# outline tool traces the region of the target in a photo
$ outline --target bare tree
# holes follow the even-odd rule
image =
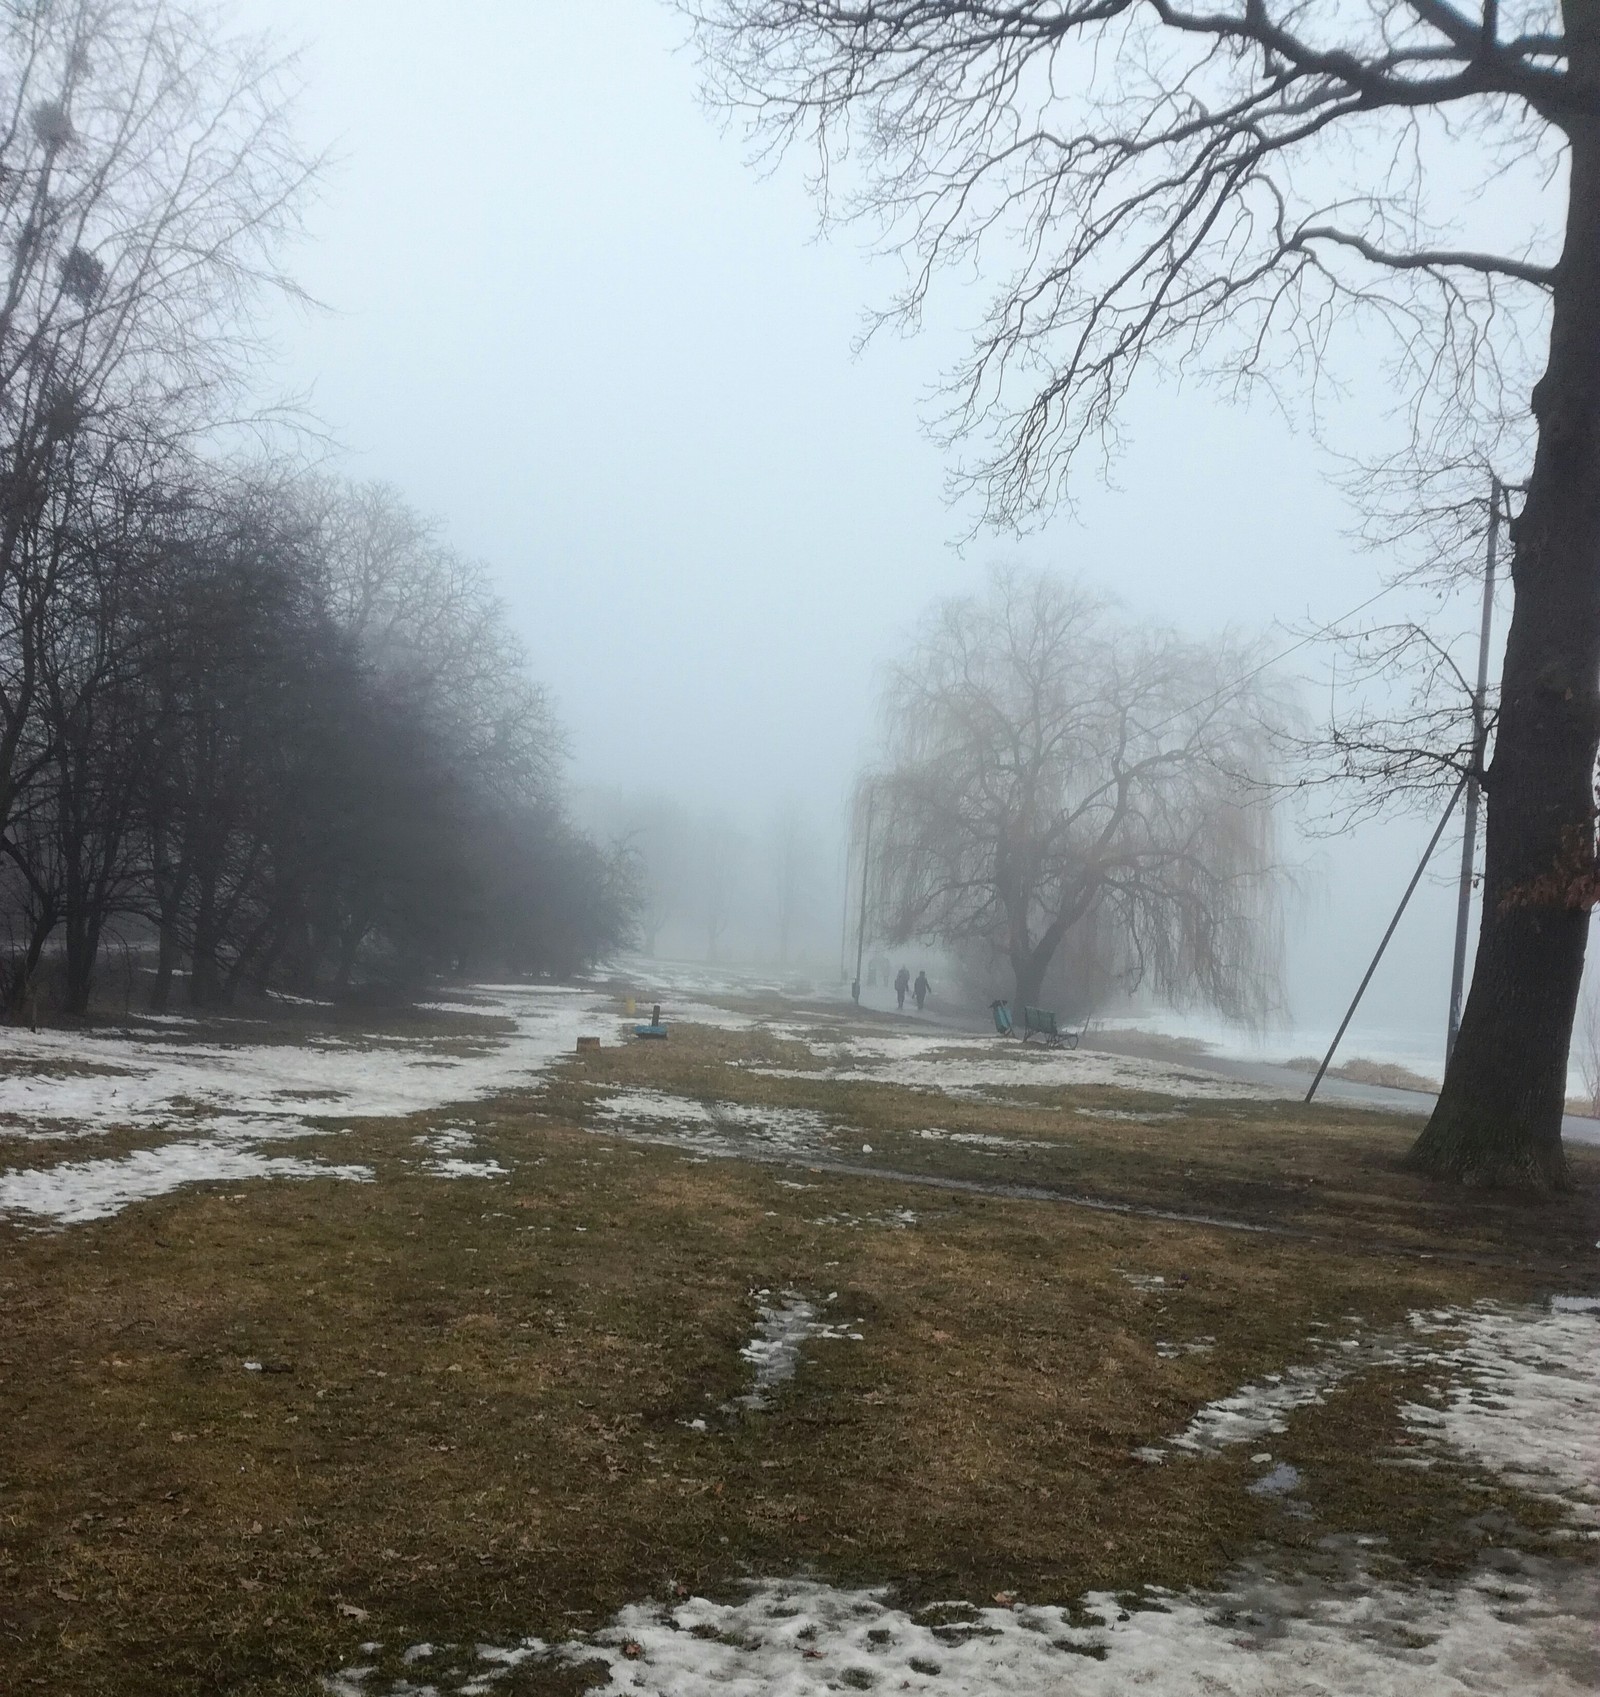
[[[1382,355],[1410,421],[1419,464],[1481,463],[1480,445],[1501,453],[1525,421],[1536,444],[1529,467],[1527,499],[1513,531],[1515,593],[1490,770],[1483,920],[1473,984],[1438,1105],[1411,1158],[1420,1170],[1461,1180],[1548,1189],[1566,1183],[1560,1132],[1565,1071],[1596,880],[1594,776],[1600,709],[1600,0],[1486,0],[1469,11],[1452,0],[1237,0],[1202,8],[1157,0],[689,0],[715,94],[776,148],[798,138],[815,145],[822,189],[853,145],[860,192],[829,207],[868,216],[911,263],[899,313],[915,320],[938,268],[956,261],[998,281],[986,326],[951,389],[950,434],[989,433],[977,462],[960,470],[999,522],[1014,522],[1057,496],[1085,447],[1113,443],[1118,410],[1140,368],[1166,362],[1312,393],[1330,354]],[[1514,240],[1495,241],[1482,204],[1509,179],[1521,184]],[[1565,188],[1563,236],[1541,229],[1539,207]],[[1548,349],[1538,382],[1526,332],[1548,325]]]
[[[612,815],[614,833],[631,847],[638,860],[638,925],[646,954],[655,957],[664,930],[692,908],[696,900],[691,869],[694,862],[694,824],[685,807],[668,795],[650,795],[628,798]]]
[[[41,0],[0,10],[0,494],[0,829],[15,793],[16,764],[39,683],[35,649],[55,591],[63,513],[79,439],[182,438],[236,414],[242,384],[256,347],[247,306],[262,285],[286,286],[274,259],[313,167],[292,145],[282,76],[258,43],[226,37],[210,11],[164,0]]]
[[[981,598],[950,601],[936,610],[911,658],[892,673],[884,701],[884,768],[870,778],[878,922],[893,942],[928,935],[956,945],[979,940],[1007,954],[1019,1000],[1033,1004],[1064,939],[1091,925],[1111,933],[1128,983],[1146,982],[1172,999],[1198,999],[1238,1017],[1260,1015],[1275,999],[1278,937],[1272,818],[1263,790],[1274,709],[1246,652],[1227,640],[1210,646],[1115,622],[1105,602],[1058,577],[1000,571]]]

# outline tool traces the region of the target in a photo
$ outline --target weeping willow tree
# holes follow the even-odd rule
[[[1264,799],[1278,701],[1254,674],[1254,655],[1232,640],[1199,642],[1121,621],[1103,599],[1060,577],[1000,571],[979,597],[951,600],[935,608],[906,661],[891,670],[882,702],[882,765],[857,787],[858,817],[871,813],[871,885],[879,927],[893,943],[926,937],[959,947],[979,942],[1009,958],[1019,1002],[1033,1003],[1063,942],[1092,928],[1130,988],[1142,984],[1175,1003],[1202,1003],[1236,1018],[1260,1018],[1277,1000],[1281,941],[1273,817]]]

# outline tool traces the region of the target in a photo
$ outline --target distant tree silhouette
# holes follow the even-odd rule
[[[829,210],[860,214],[909,259],[909,282],[894,311],[914,322],[942,265],[974,269],[994,285],[988,320],[949,394],[948,433],[988,432],[989,447],[957,473],[999,523],[1015,522],[1060,495],[1068,466],[1110,440],[1134,375],[1152,363],[1205,366],[1233,383],[1308,390],[1346,323],[1386,355],[1423,455],[1456,456],[1481,418],[1531,416],[1536,439],[1525,502],[1513,528],[1515,601],[1505,653],[1493,757],[1482,775],[1488,807],[1482,927],[1473,982],[1437,1107],[1411,1157],[1419,1170],[1468,1182],[1546,1190],[1566,1183],[1561,1128],[1567,1059],[1596,879],[1595,751],[1600,737],[1600,0],[1462,7],[1453,0],[1229,1],[1211,7],[1147,0],[682,0],[695,21],[714,96],[749,119],[764,146],[811,145]],[[1534,185],[1565,184],[1564,233],[1545,252],[1530,193],[1524,240],[1496,249],[1457,238],[1496,179],[1524,164]],[[1544,375],[1524,387],[1516,327],[1530,313],[1549,321]],[[1452,207],[1441,160],[1459,172],[1465,137],[1480,145],[1481,176]],[[851,188],[834,195],[844,159]]]

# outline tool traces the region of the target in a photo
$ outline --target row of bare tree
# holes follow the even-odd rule
[[[175,971],[185,966],[187,1000],[200,1006],[230,999],[241,986],[341,990],[374,973],[409,979],[474,965],[568,972],[625,934],[632,902],[627,861],[593,846],[565,820],[559,788],[560,734],[480,572],[447,550],[386,490],[311,483],[217,482],[181,490],[110,481],[52,537],[57,573],[45,617],[3,657],[14,686],[33,697],[16,739],[0,898],[12,932],[11,999],[28,996],[49,947],[59,942],[61,996],[67,1012],[84,1012],[107,933],[153,937],[155,1006],[166,1007]]]
[[[41,0],[0,9],[0,911],[10,945],[6,989],[12,1004],[32,999],[47,964],[69,1012],[87,1008],[97,967],[112,936],[152,942],[158,1006],[182,969],[192,1002],[223,1001],[245,984],[309,987],[379,970],[409,974],[472,961],[564,970],[617,938],[628,924],[626,865],[582,840],[560,809],[558,732],[484,581],[389,494],[299,479],[272,467],[254,406],[260,300],[288,289],[277,259],[315,166],[292,143],[283,78],[254,42],[226,37],[212,13],[161,0]]]

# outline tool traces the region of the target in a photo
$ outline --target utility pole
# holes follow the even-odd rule
[[[868,900],[868,880],[875,794],[869,787],[867,797],[864,850],[863,854],[861,898],[856,967],[852,990],[853,1001],[859,1006],[861,995],[861,973]]]
[[[1473,699],[1473,747],[1467,782],[1452,975],[1444,1065],[1448,1068],[1459,1029],[1464,991],[1466,954],[1474,870],[1481,773],[1486,751],[1486,702],[1489,654],[1500,522],[1506,491],[1498,476],[1492,476],[1487,536],[1485,574],[1476,687]]]

